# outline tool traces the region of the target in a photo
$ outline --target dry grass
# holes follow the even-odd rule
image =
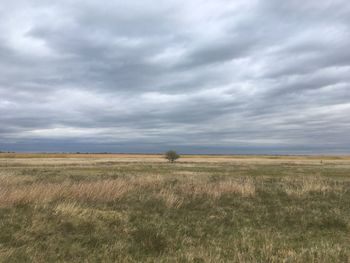
[[[168,189],[164,189],[159,192],[159,193],[155,195],[155,197],[161,199],[159,200],[163,200],[168,208],[178,208],[182,205],[184,201],[184,197],[180,195],[179,195]]]
[[[13,173],[8,173],[0,172],[0,189],[6,187],[21,185],[31,182],[35,180],[35,178],[21,175],[16,175]]]
[[[18,203],[46,203],[57,200],[66,200],[74,202],[109,202],[118,200],[130,193],[145,198],[144,193],[148,193],[158,198],[163,200],[168,207],[179,207],[183,202],[185,196],[201,196],[205,195],[213,199],[217,199],[226,194],[235,194],[245,197],[253,197],[256,193],[257,186],[262,187],[261,184],[266,179],[238,178],[230,178],[216,182],[212,182],[198,179],[195,174],[176,175],[171,178],[176,180],[176,184],[169,184],[169,178],[163,175],[157,174],[114,179],[90,181],[74,182],[67,180],[58,183],[54,183],[35,181],[35,177],[2,173],[0,176],[0,206],[6,206]],[[290,196],[300,197],[312,193],[318,193],[325,194],[333,192],[338,193],[342,193],[346,191],[343,183],[315,176],[301,177],[295,177],[289,176],[281,179],[281,189]]]
[[[301,262],[350,262],[349,240],[350,222],[349,161],[331,159],[321,164],[318,158],[270,157],[221,157],[187,156],[175,164],[168,164],[159,157],[154,156],[143,159],[138,156],[120,157],[104,158],[44,158],[0,159],[0,262]]]
[[[225,194],[238,194],[246,197],[250,196],[254,196],[255,192],[255,185],[252,179],[246,179],[241,181],[237,180],[230,180],[222,181],[215,183],[200,183],[184,184],[182,187],[185,193],[190,193],[196,195],[201,195],[205,194],[213,198],[218,198]]]
[[[182,178],[179,182],[174,185],[168,186],[168,182],[166,176],[154,175],[141,176],[123,179],[113,179],[93,181],[73,182],[67,180],[60,183],[54,183],[32,182],[33,177],[7,175],[0,177],[0,206],[6,206],[18,203],[46,203],[58,200],[66,200],[76,202],[108,202],[117,200],[130,193],[142,196],[145,191],[149,191],[158,198],[162,198],[169,207],[179,207],[182,203],[184,196],[188,195],[192,196],[201,195],[206,195],[212,198],[216,199],[225,194],[237,194],[246,197],[255,195],[255,185],[252,179],[246,179],[228,180],[217,182],[191,181],[187,178]],[[26,182],[26,184],[19,184],[19,182]]]
[[[29,162],[32,164],[49,164],[76,163],[86,164],[92,161],[97,163],[105,161],[116,162],[141,162],[145,163],[160,162],[167,162],[164,158],[162,154],[85,154],[63,153],[61,154],[53,153],[0,153],[0,163],[3,162],[11,163],[12,162],[24,164]],[[292,156],[286,156],[280,155],[276,156],[264,155],[182,155],[178,162],[187,163],[220,163],[224,162],[228,163],[245,164],[281,164],[285,163],[296,164],[317,164],[322,165],[327,164],[344,164],[349,163],[350,156],[343,156],[339,155],[329,156],[302,156],[298,155]]]
[[[104,181],[73,183],[68,182],[58,183],[36,183],[27,185],[7,187],[0,186],[0,205],[4,206],[19,203],[45,203],[60,199],[64,200],[81,201],[95,201],[106,202],[118,199],[131,189],[125,182],[117,180],[102,180]]]
[[[37,158],[62,158],[66,159],[77,158],[81,159],[84,158],[94,158],[92,159],[99,158],[105,159],[110,158],[138,158],[142,159],[153,158],[158,158],[163,156],[159,154],[86,154],[66,153],[68,154],[62,153],[63,154],[55,153],[0,153],[0,158],[13,158],[17,159],[22,158],[30,158],[28,159]]]
[[[325,194],[333,192],[337,193],[341,193],[346,190],[343,184],[334,180],[331,180],[316,176],[310,176],[306,177],[286,177],[282,179],[282,187],[285,192],[290,196],[298,196],[298,197],[306,195],[310,193],[318,193]]]

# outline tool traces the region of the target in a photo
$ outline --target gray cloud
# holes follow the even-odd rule
[[[175,0],[154,2],[148,1],[74,1],[67,0],[51,3],[41,0],[14,0],[0,6],[0,128],[0,150],[55,151],[133,151],[158,152],[172,147],[184,152],[241,153],[331,153],[350,152],[350,110],[350,52],[350,4],[343,0],[331,1],[308,1],[302,5],[297,1],[204,1],[200,0],[190,1]]]

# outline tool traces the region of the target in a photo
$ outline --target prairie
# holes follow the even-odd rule
[[[0,262],[350,262],[350,156],[220,156],[186,155],[174,164],[168,163],[159,155],[105,154],[0,154]]]

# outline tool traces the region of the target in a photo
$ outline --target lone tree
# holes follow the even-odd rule
[[[172,163],[179,158],[180,158],[180,155],[175,151],[171,150],[166,152],[164,157],[170,162]]]

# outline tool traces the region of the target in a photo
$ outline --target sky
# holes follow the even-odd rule
[[[157,1],[75,0],[48,1],[44,0],[0,0],[0,151],[50,152],[138,152],[153,153],[174,149],[181,153],[296,154],[350,153],[350,2],[346,0],[300,1],[256,0],[161,0]]]

